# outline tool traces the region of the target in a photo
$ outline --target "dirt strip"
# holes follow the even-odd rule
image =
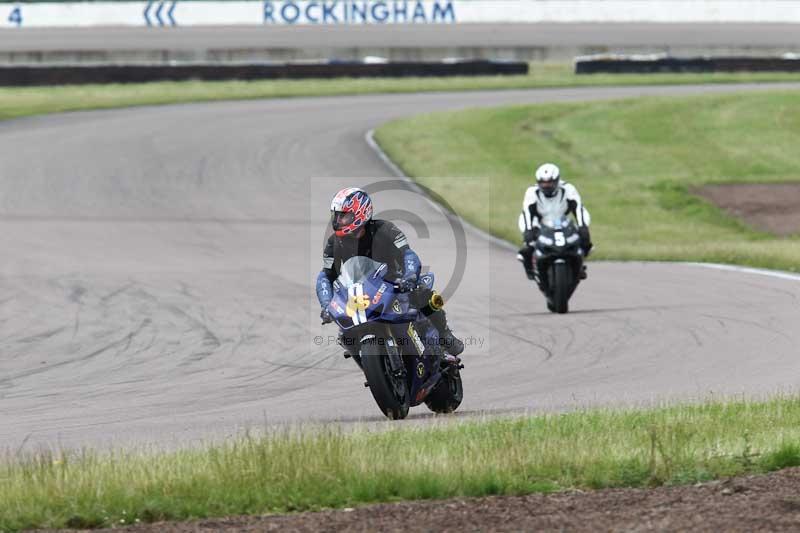
[[[567,531],[571,532],[622,531],[722,531],[731,532],[800,531],[800,467],[767,475],[744,477],[692,486],[645,489],[618,489],[584,492],[576,491],[546,495],[539,494],[519,497],[494,497],[372,505],[353,509],[278,516],[222,518],[180,523],[161,523],[114,529],[116,531],[173,533],[223,531],[251,532],[258,531],[299,531],[303,532],[364,531]]]
[[[788,183],[784,184],[746,184],[712,185],[699,188],[696,193],[736,217],[741,219],[754,228],[781,236],[787,236],[800,233],[800,183]]]

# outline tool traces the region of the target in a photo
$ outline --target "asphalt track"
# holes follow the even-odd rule
[[[291,48],[328,49],[333,48],[438,48],[545,47],[596,47],[604,49],[617,47],[708,48],[784,48],[788,51],[795,50],[798,44],[798,33],[796,24],[753,24],[731,23],[720,24],[590,23],[548,23],[541,24],[384,25],[344,26],[262,26],[150,28],[29,28],[0,30],[0,51],[50,51],[73,50],[99,51],[118,50],[187,50],[208,49]]]
[[[364,140],[365,132],[390,119],[426,111],[511,104],[765,89],[769,86],[682,86],[390,95],[196,104],[67,114],[0,122],[0,448],[156,443],[168,447],[217,438],[266,424],[317,421],[362,421],[384,424],[354,364],[335,346],[317,346],[314,336],[335,334],[332,326],[320,327],[312,286],[318,268],[330,195],[345,185],[378,183],[391,172]],[[572,315],[552,316],[508,250],[467,229],[465,274],[448,307],[455,331],[475,341],[466,354],[464,413],[554,410],[597,404],[641,405],[668,399],[694,399],[723,394],[759,395],[796,390],[800,368],[797,316],[800,281],[674,264],[596,263],[572,300]],[[375,194],[377,213],[402,219],[416,213],[426,226],[421,233],[401,221],[416,249],[445,285],[454,267],[453,233],[441,213],[419,194],[397,190]],[[411,413],[417,422],[431,419],[423,406]]]

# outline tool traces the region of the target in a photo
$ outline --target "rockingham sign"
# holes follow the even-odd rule
[[[800,1],[780,0],[452,0],[274,0],[188,1],[174,0],[4,3],[0,0],[0,28],[35,27],[137,26],[160,27],[165,26],[264,25],[422,24],[582,22],[771,22],[800,23]]]
[[[288,0],[282,1],[266,0],[264,4],[264,24],[399,24],[452,23],[457,22],[456,11],[457,1],[450,0],[418,1],[411,0],[343,1],[338,0],[318,1],[313,0],[301,1]]]

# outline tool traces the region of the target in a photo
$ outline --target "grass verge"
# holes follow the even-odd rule
[[[732,263],[800,272],[800,238],[779,238],[753,230],[690,192],[692,187],[706,184],[790,182],[800,180],[800,92],[777,92],[672,98],[649,98],[620,101],[526,106],[432,114],[400,120],[383,126],[376,133],[377,141],[400,167],[460,209],[460,215],[497,236],[518,243],[517,219],[525,190],[531,184],[535,165],[548,160],[559,164],[566,179],[578,187],[592,215],[593,239],[597,245],[596,258],[630,260],[674,260]],[[468,189],[476,180],[458,180],[464,176],[489,178],[491,198]]]
[[[800,81],[800,74],[775,73],[662,74],[577,76],[573,72],[573,66],[564,64],[533,64],[529,75],[508,77],[498,76],[438,78],[298,80],[204,82],[198,81],[137,84],[88,85],[27,88],[0,88],[0,119],[67,111],[178,103],[289,97],[434,91],[450,91],[535,88],[539,87],[716,83],[783,81]]]
[[[119,452],[40,453],[22,458],[11,454],[0,460],[0,529],[8,531],[39,527],[95,527],[161,520],[298,511],[384,501],[556,491],[571,488],[640,487],[697,482],[746,473],[762,473],[800,464],[800,399],[787,397],[760,403],[739,401],[675,406],[645,410],[593,410],[528,417],[447,422],[432,426],[398,426],[382,431],[293,430],[262,437],[248,437],[220,446],[169,453]]]

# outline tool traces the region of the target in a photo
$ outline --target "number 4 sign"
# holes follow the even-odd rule
[[[22,25],[23,21],[21,6],[15,6],[11,11],[7,19],[10,24],[18,26],[18,27]]]

